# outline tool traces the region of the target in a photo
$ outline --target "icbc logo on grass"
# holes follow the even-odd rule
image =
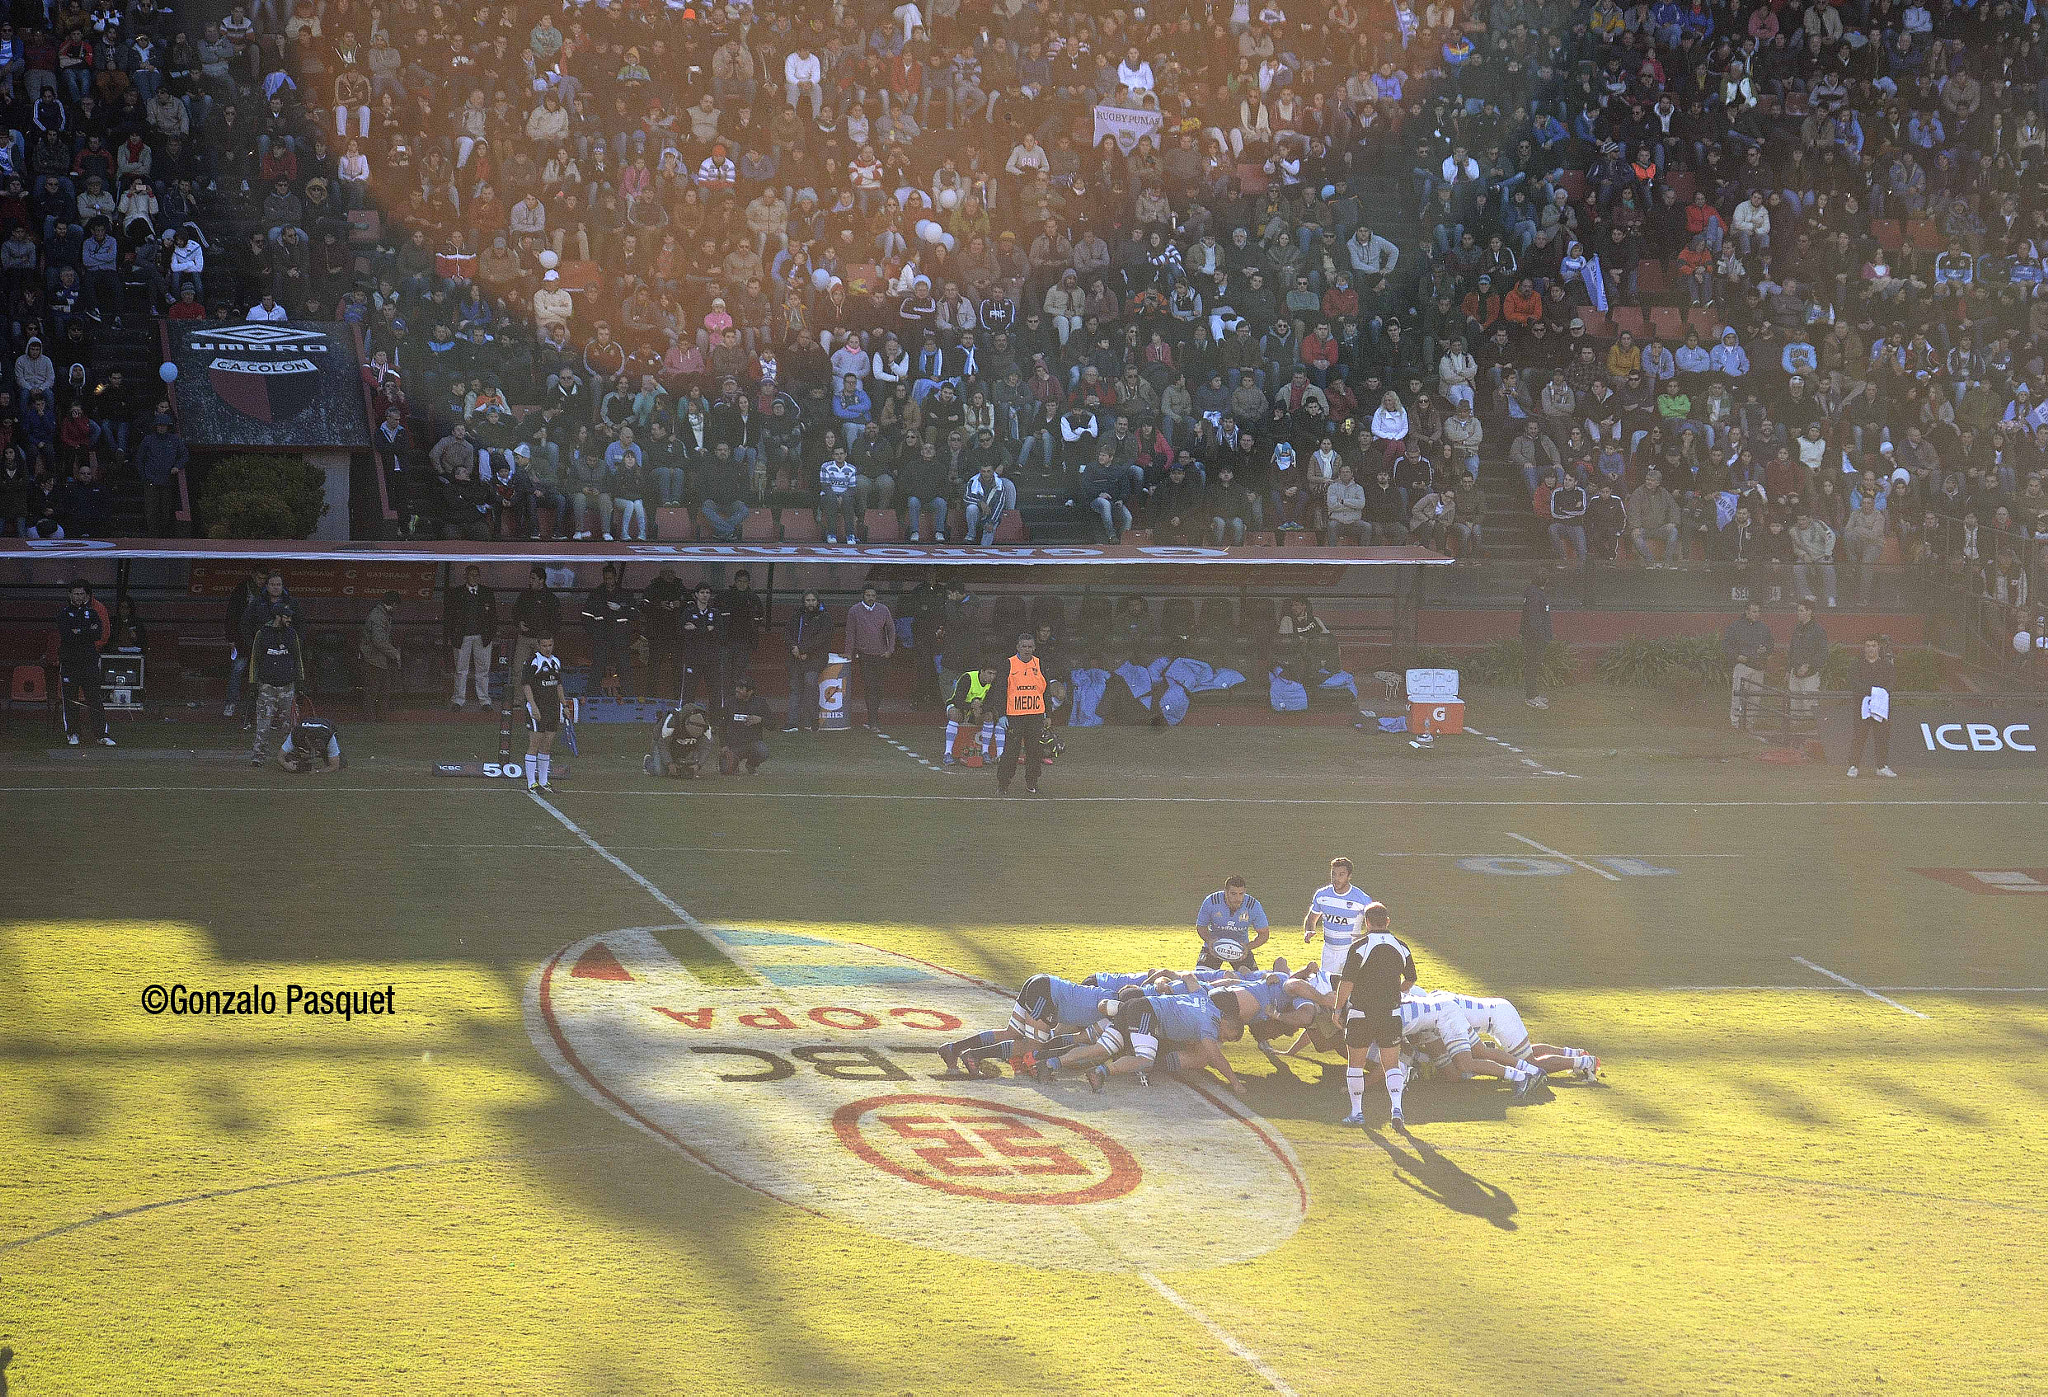
[[[954,1195],[1017,1204],[1058,1205],[1097,1202],[1119,1197],[1138,1186],[1143,1172],[1128,1150],[1108,1135],[1080,1122],[1026,1109],[960,1097],[908,1094],[866,1098],[840,1107],[831,1120],[840,1140],[859,1157],[895,1176]]]
[[[1082,1270],[1203,1267],[1240,1261],[1278,1246],[1298,1229],[1309,1201],[1302,1171],[1281,1136],[1222,1092],[1157,1076],[1150,1088],[1122,1079],[1098,1096],[1081,1080],[947,1079],[937,1049],[948,1041],[1007,1021],[1012,995],[959,973],[865,946],[779,930],[637,927],[590,937],[555,954],[530,979],[526,1000],[527,1031],[544,1059],[590,1101],[675,1150],[680,1161],[793,1207],[935,1250],[1033,1266]]]

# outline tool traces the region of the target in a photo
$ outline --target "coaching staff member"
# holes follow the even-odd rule
[[[77,702],[86,719],[84,736],[91,736],[103,746],[116,746],[109,732],[103,704],[101,671],[99,665],[100,650],[110,632],[103,612],[93,604],[89,584],[80,578],[70,585],[68,603],[60,615],[58,627],[59,644],[60,701],[68,745],[81,745],[81,725],[74,713],[72,691],[78,690]]]
[[[1042,754],[1040,736],[1046,729],[1047,682],[1035,651],[1035,638],[1028,631],[1017,636],[1016,651],[997,671],[997,679],[984,708],[1005,715],[1007,737],[998,766],[998,791],[1007,795],[1021,757],[1025,765],[1025,786],[1028,793],[1038,793]]]
[[[1360,934],[1353,940],[1335,990],[1334,1016],[1343,1027],[1348,1054],[1346,1080],[1352,1108],[1345,1124],[1363,1124],[1363,1091],[1368,1068],[1376,1067],[1384,1077],[1394,1124],[1403,1124],[1402,1101],[1406,1075],[1400,1057],[1402,1027],[1399,1012],[1402,993],[1417,980],[1412,952],[1390,931],[1390,915],[1384,906],[1374,902],[1363,912]]]

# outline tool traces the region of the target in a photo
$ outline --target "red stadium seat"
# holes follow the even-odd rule
[[[1027,542],[1028,536],[1021,514],[1013,509],[1004,513],[999,520],[994,540],[998,544]]]
[[[1582,322],[1589,336],[1596,339],[1610,339],[1615,336],[1606,314],[1589,306],[1578,309],[1577,316]]]
[[[1153,531],[1149,529],[1134,528],[1124,532],[1121,542],[1126,546],[1149,546],[1153,541]]]
[[[1638,292],[1643,295],[1660,295],[1670,290],[1672,284],[1670,275],[1664,263],[1657,259],[1644,259],[1638,266]]]
[[[1912,245],[1917,249],[1930,252],[1939,252],[1946,249],[1948,241],[1933,220],[1912,220],[1907,223],[1905,231]]]
[[[1682,341],[1685,329],[1685,317],[1678,308],[1670,306],[1657,306],[1649,310],[1650,330],[1658,339],[1668,341]]]
[[[1898,252],[1903,246],[1903,237],[1900,222],[1895,219],[1872,219],[1870,226],[1870,235],[1881,247],[1890,252]]]
[[[689,508],[677,506],[659,506],[655,512],[656,535],[663,541],[683,541],[695,539],[696,534],[696,523]]]
[[[1277,545],[1277,535],[1271,531],[1248,531],[1244,541],[1244,546],[1255,548],[1271,548]]]
[[[10,694],[11,704],[18,707],[43,707],[48,703],[47,678],[43,665],[24,664],[13,667]]]
[[[902,541],[903,533],[897,514],[893,509],[869,509],[863,512],[862,538],[865,543],[894,543]]]
[[[789,543],[814,543],[822,541],[823,535],[815,515],[806,507],[781,510],[781,525],[782,541]],[[747,522],[750,526],[756,517],[767,519],[770,512],[762,510],[750,514]]]
[[[1687,312],[1686,319],[1687,326],[1698,331],[1703,342],[1710,343],[1716,341],[1724,320],[1717,311],[1710,307],[1695,307]]]
[[[1615,306],[1610,309],[1609,318],[1616,336],[1625,331],[1631,334],[1639,343],[1644,337],[1646,327],[1644,313],[1640,307],[1630,306]]]
[[[742,522],[741,539],[746,542],[772,543],[777,541],[777,528],[773,511],[765,509],[751,510]]]

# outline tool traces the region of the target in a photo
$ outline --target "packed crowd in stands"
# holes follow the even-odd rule
[[[1565,563],[1620,554],[1652,566],[1776,556],[1867,571],[1883,557],[1939,564],[2022,610],[2048,512],[2048,303],[2038,299],[2048,180],[2042,28],[2013,3],[1476,3],[1092,7],[1024,0],[814,6],[676,3],[439,5],[265,0],[220,16],[130,3],[18,12],[0,47],[10,101],[1,248],[15,380],[4,417],[9,526],[51,516],[92,533],[93,457],[126,470],[157,391],[95,376],[96,317],[351,319],[364,327],[380,449],[411,532],[642,537],[670,504],[707,537],[858,536],[881,509],[913,536],[994,541],[1024,482],[1050,481],[1112,539],[1136,524],[1169,539],[1320,530],[1329,541],[1415,539],[1471,556],[1484,544],[1486,461],[1495,510],[1533,508]],[[1119,108],[1136,144],[1096,138],[1096,104]]]

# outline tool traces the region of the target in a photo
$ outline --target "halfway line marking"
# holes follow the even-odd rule
[[[1507,836],[1550,856],[1563,860],[1585,871],[1592,872],[1612,882],[1620,882],[1620,875],[1576,857],[1551,848],[1525,836],[1510,831]]]
[[[1225,1348],[1249,1367],[1282,1397],[1300,1397],[1267,1362],[1150,1271],[1139,1270],[1135,1274],[1156,1292],[1195,1321]]]
[[[1800,956],[1790,957],[1796,962],[1849,988],[1857,990],[1866,995],[1917,1019],[1928,1020],[1928,1015],[1912,1009],[1874,990]]]
[[[620,849],[679,852],[702,852],[783,855],[793,854],[795,850],[788,848],[764,848],[725,846],[620,845]],[[549,849],[568,852],[570,847],[552,843],[459,843],[455,844],[415,844],[410,847],[456,850]]]

